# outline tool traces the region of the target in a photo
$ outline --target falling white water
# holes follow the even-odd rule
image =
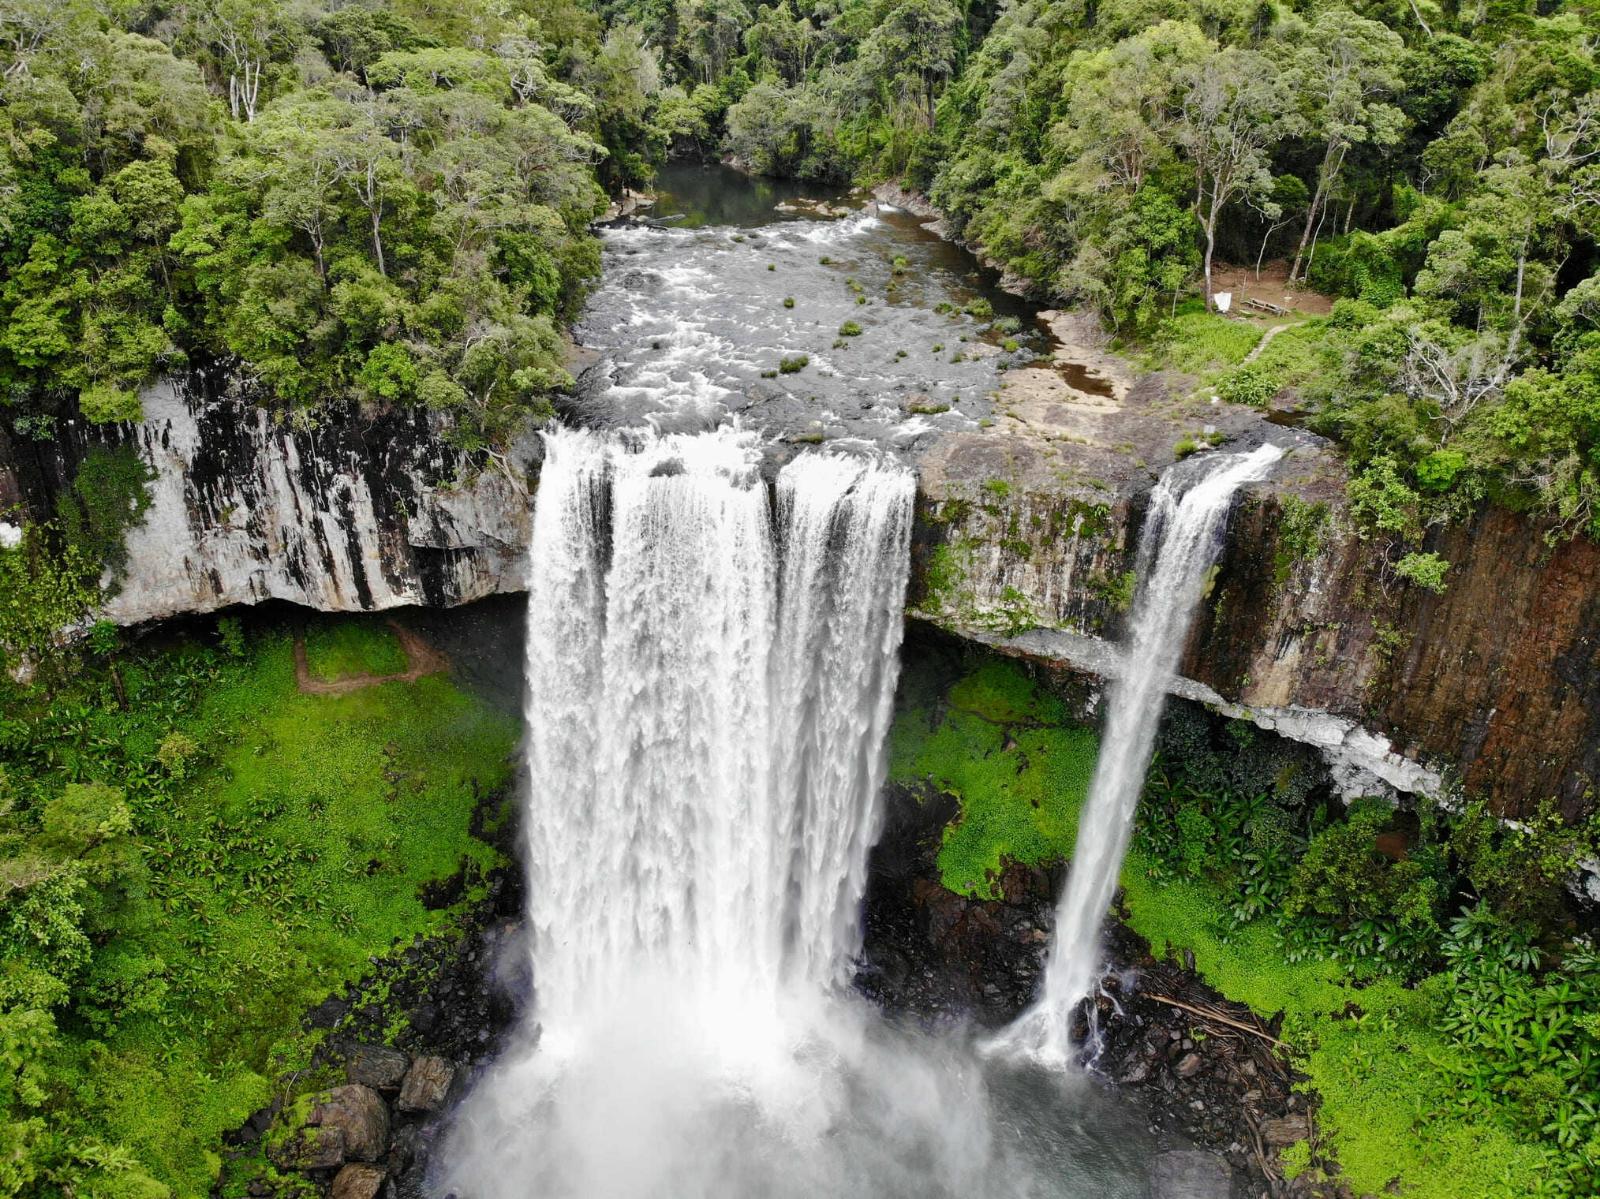
[[[1206,576],[1217,555],[1229,503],[1240,485],[1265,477],[1283,451],[1266,444],[1246,455],[1220,455],[1169,470],[1155,488],[1140,540],[1136,565],[1138,591],[1121,672],[1111,685],[1105,731],[1089,793],[1081,817],[1066,889],[1060,904],[1041,997],[992,1043],[1002,1051],[1024,1054],[1051,1065],[1064,1065],[1069,1058],[1072,1015],[1079,1001],[1089,994],[1099,957],[1099,926],[1115,891],[1166,696],[1205,585]],[[1206,473],[1184,491],[1196,465]]]
[[[888,1028],[846,986],[861,939],[857,921],[885,769],[884,746],[895,684],[911,521],[912,480],[902,469],[867,459],[807,453],[779,472],[775,510],[755,468],[760,447],[750,434],[727,430],[695,436],[618,437],[572,432],[551,433],[535,511],[528,616],[528,847],[535,1004],[522,1038],[477,1084],[456,1113],[429,1188],[468,1199],[844,1199],[954,1199],[981,1191],[995,1199],[1138,1199],[1151,1144],[1114,1102],[984,1063],[961,1041]]]
[[[908,471],[862,458],[803,455],[779,474],[777,544],[753,434],[727,431],[624,441],[584,432],[552,433],[534,521],[528,623],[529,888],[540,1020],[554,1043],[579,1037],[612,998],[650,977],[725,1021],[761,1021],[793,985],[817,989],[845,981],[860,940],[857,924],[897,669],[913,483]]]

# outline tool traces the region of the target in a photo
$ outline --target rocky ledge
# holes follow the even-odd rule
[[[1422,547],[1450,563],[1439,594],[1407,581],[1394,569],[1402,548],[1364,539],[1348,512],[1340,457],[1316,435],[1274,424],[1263,411],[1214,402],[1187,378],[1142,373],[1106,350],[1093,325],[1070,313],[1041,313],[1056,346],[1050,359],[1006,373],[991,428],[927,435],[910,457],[919,477],[909,603],[915,615],[958,635],[1104,679],[1116,672],[1115,646],[1134,587],[1132,561],[1151,485],[1182,455],[1276,443],[1287,452],[1270,479],[1239,493],[1213,581],[1185,652],[1177,692],[1319,748],[1349,794],[1437,794],[1456,787],[1489,796],[1505,816],[1523,816],[1549,798],[1575,819],[1594,808],[1600,746],[1600,544],[1551,538],[1545,525],[1490,507],[1462,523],[1429,532]],[[415,409],[328,408],[309,420],[281,419],[220,387],[194,380],[149,388],[140,425],[70,428],[48,443],[0,430],[0,514],[43,520],[56,508],[84,457],[99,447],[130,445],[154,472],[149,508],[127,536],[127,566],[114,582],[103,616],[124,625],[277,597],[324,610],[372,610],[407,604],[446,606],[523,588],[540,443],[532,432],[494,460],[457,449],[445,418]]]

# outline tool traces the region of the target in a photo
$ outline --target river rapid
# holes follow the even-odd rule
[[[926,230],[914,215],[856,194],[803,193],[793,185],[753,180],[727,167],[678,165],[662,171],[656,202],[644,215],[604,230],[604,274],[576,330],[578,341],[599,358],[583,372],[573,418],[590,425],[649,425],[660,431],[697,431],[736,419],[789,442],[856,440],[907,450],[940,430],[974,429],[992,417],[992,397],[1006,368],[1033,360],[1043,346],[1029,305],[995,287],[993,277],[966,253]]]

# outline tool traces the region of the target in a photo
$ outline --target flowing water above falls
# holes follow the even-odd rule
[[[1030,361],[1043,345],[1025,304],[995,289],[967,255],[929,233],[911,215],[857,199],[842,219],[813,219],[801,211],[776,211],[772,203],[792,194],[723,169],[679,166],[662,171],[662,198],[653,211],[662,223],[624,225],[605,231],[605,275],[577,328],[581,343],[601,356],[584,374],[574,411],[584,423],[639,425],[678,431],[707,429],[735,415],[772,433],[798,437],[854,437],[902,448],[937,429],[972,429],[991,415],[1002,366]],[[962,308],[1020,320],[1015,349],[1005,350],[1006,336]],[[860,326],[859,335],[840,334],[847,321]]]
[[[1165,700],[1210,569],[1218,554],[1229,503],[1241,484],[1264,478],[1283,451],[1268,444],[1248,454],[1208,456],[1170,469],[1155,489],[1141,534],[1136,565],[1138,591],[1120,675],[1111,686],[1104,734],[1089,793],[1082,813],[1067,885],[1061,900],[1041,998],[996,1041],[999,1047],[1057,1065],[1068,1061],[1072,1017],[1078,1002],[1090,993],[1099,957],[1098,930],[1115,890]]]
[[[1070,1084],[980,1061],[962,1042],[891,1029],[849,990],[868,851],[877,831],[884,742],[896,678],[913,484],[903,468],[868,458],[804,453],[781,471],[771,492],[758,473],[761,444],[754,434],[726,429],[699,435],[552,433],[535,508],[528,614],[527,829],[536,1025],[476,1088],[457,1115],[436,1189],[476,1199],[540,1196],[919,1196],[1140,1196],[1149,1142],[1081,1079]]]

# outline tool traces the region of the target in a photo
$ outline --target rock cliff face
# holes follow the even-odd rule
[[[66,427],[50,442],[29,442],[14,435],[0,443],[0,507],[20,505],[33,520],[48,517],[83,458],[93,446],[129,443],[154,471],[148,511],[126,536],[128,560],[105,607],[105,617],[123,625],[276,598],[326,610],[371,610],[408,604],[451,605],[523,587],[529,520],[527,494],[540,447],[532,436],[512,449],[509,469],[491,469],[449,444],[443,420],[419,409],[324,409],[309,423],[283,419],[237,398],[209,393],[197,383],[155,385],[143,395],[145,419],[137,425],[98,429],[80,424]]]
[[[1237,498],[1215,576],[1185,652],[1175,692],[1321,749],[1348,796],[1385,791],[1437,793],[1458,783],[1467,793],[1488,795],[1505,816],[1527,815],[1543,800],[1555,800],[1570,818],[1593,810],[1592,786],[1600,761],[1600,547],[1581,539],[1550,546],[1543,526],[1502,510],[1486,509],[1468,523],[1432,534],[1427,547],[1450,562],[1445,593],[1436,595],[1400,579],[1383,544],[1359,539],[1343,508],[1339,465],[1327,450],[1303,436],[1271,481],[1250,487]],[[1134,584],[1130,570],[1144,499],[1128,485],[1069,483],[1022,467],[1014,455],[1005,471],[984,480],[940,470],[921,492],[911,603],[925,620],[1015,654],[1053,661],[1104,678],[1119,669],[1113,644]]]
[[[954,633],[1103,679],[1117,670],[1116,642],[1135,583],[1130,571],[1149,486],[1173,460],[1175,439],[1207,426],[1240,448],[1270,437],[1290,451],[1271,479],[1238,496],[1213,584],[1191,637],[1175,692],[1320,748],[1348,796],[1384,790],[1435,793],[1457,782],[1514,817],[1551,798],[1571,817],[1591,810],[1600,757],[1600,547],[1582,540],[1549,546],[1539,525],[1498,509],[1434,535],[1428,547],[1452,563],[1439,596],[1399,579],[1381,545],[1358,538],[1345,513],[1339,460],[1314,436],[1269,425],[1255,412],[1179,401],[1158,376],[1135,379],[1118,363],[1078,344],[1072,371],[1013,370],[997,402],[997,428],[939,437],[916,454],[919,493],[910,604],[915,615]],[[489,469],[452,446],[441,418],[417,410],[325,411],[311,424],[284,423],[236,398],[164,385],[145,394],[145,421],[109,430],[75,426],[47,443],[0,435],[0,511],[45,518],[94,444],[130,443],[156,471],[149,510],[128,536],[128,565],[104,615],[124,625],[275,598],[328,610],[367,610],[409,604],[443,607],[524,588],[531,490],[541,455],[537,437],[523,439],[505,466]]]

